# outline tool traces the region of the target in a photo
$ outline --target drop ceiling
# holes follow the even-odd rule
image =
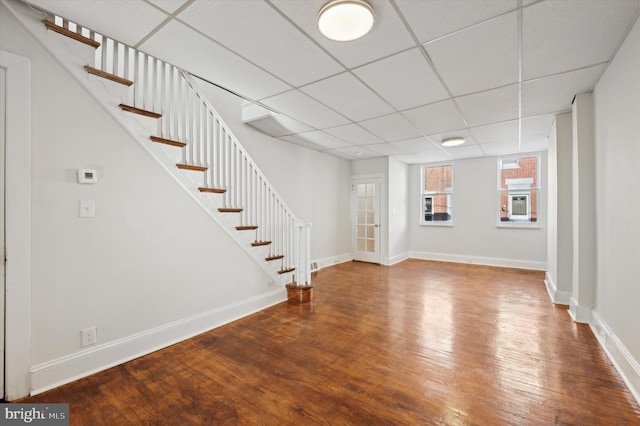
[[[545,150],[555,114],[570,110],[574,95],[592,90],[640,14],[640,0],[369,0],[377,20],[371,33],[354,42],[333,42],[322,37],[316,27],[317,13],[327,0],[29,0],[34,5],[81,24],[137,48],[269,108],[279,118],[275,138],[348,159],[357,159],[390,156],[409,164]],[[462,147],[446,148],[439,146],[443,138],[463,135],[467,141]]]

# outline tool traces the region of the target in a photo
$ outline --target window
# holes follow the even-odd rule
[[[452,224],[452,206],[451,201],[453,192],[452,171],[453,166],[450,164],[441,164],[443,165],[423,166],[421,169],[421,178],[422,182],[421,197],[421,224]]]
[[[539,180],[540,158],[538,154],[518,157],[504,157],[498,159],[498,196],[499,204],[498,209],[499,225],[520,224],[526,225],[537,224],[538,218]]]

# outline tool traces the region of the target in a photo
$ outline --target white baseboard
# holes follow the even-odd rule
[[[485,257],[468,255],[461,255],[441,253],[423,252],[415,252],[410,252],[408,257],[417,259],[443,261],[450,262],[459,263],[474,264],[504,267],[535,270],[540,270],[544,271],[547,267],[546,262],[514,259],[498,258]]]
[[[385,266],[391,266],[398,263],[403,261],[409,259],[409,252],[405,252],[398,255],[387,258],[386,259],[383,263]]]
[[[590,324],[592,319],[592,307],[588,307],[583,305],[579,305],[577,301],[571,296],[569,306],[569,314],[574,322]]]
[[[590,326],[600,344],[608,357],[620,375],[636,401],[640,404],[640,363],[630,353],[625,346],[596,311],[592,312],[592,321]]]
[[[221,307],[114,341],[99,345],[83,351],[34,366],[30,369],[31,383],[31,396],[134,359],[174,344],[241,318],[286,300],[286,290],[280,287],[272,291]]]
[[[544,281],[546,286],[547,291],[551,300],[554,304],[569,305],[571,297],[571,292],[563,291],[557,289],[557,286],[548,272],[546,272]]]
[[[353,257],[350,252],[338,255],[324,258],[320,259],[314,260],[318,264],[318,268],[321,269],[326,267],[335,265],[340,263],[344,263],[353,260]]]

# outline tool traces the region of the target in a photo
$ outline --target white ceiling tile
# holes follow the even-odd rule
[[[518,82],[518,63],[517,14],[513,12],[428,44],[425,47],[435,66],[454,96],[458,96]]]
[[[296,90],[292,90],[269,98],[263,99],[261,102],[268,106],[272,107],[278,111],[296,119],[301,122],[319,129],[347,124],[350,121],[303,93]]]
[[[396,3],[421,43],[424,43],[467,27],[516,8],[517,0],[470,0],[462,1],[440,0],[403,0]]]
[[[390,145],[396,149],[401,153],[408,154],[412,154],[419,153],[427,151],[440,151],[441,149],[431,141],[424,137],[419,138],[411,139],[391,143]]]
[[[523,137],[543,135],[547,137],[549,136],[555,117],[554,115],[543,115],[534,117],[526,118],[522,120],[522,133]]]
[[[348,72],[323,80],[301,88],[299,89],[355,122],[387,114],[392,113],[393,109],[379,97]]]
[[[503,155],[510,154],[518,152],[518,144],[517,139],[513,141],[509,141],[493,142],[482,144],[482,148],[486,155],[492,156],[499,155]]]
[[[328,155],[332,155],[343,159],[350,160],[354,160],[353,156],[350,155],[339,151],[337,150],[324,150],[321,152],[328,154]]]
[[[402,154],[403,151],[396,147],[395,147],[390,143],[380,143],[382,144],[367,145],[366,148],[371,151],[383,155],[393,155]]]
[[[640,4],[637,0],[617,0],[613,1],[591,0],[565,0],[561,1],[545,1],[523,9],[523,76],[525,80],[579,68],[606,61],[610,59],[622,38],[636,17]]]
[[[458,104],[469,125],[473,127],[487,124],[512,120],[518,118],[518,89],[517,85],[512,85],[506,87],[466,96],[455,98]]]
[[[366,145],[380,143],[384,141],[372,133],[357,124],[349,124],[347,125],[325,129],[324,130],[325,132],[347,141],[356,145]]]
[[[159,7],[168,13],[172,14],[185,4],[188,3],[188,0],[149,0],[149,2]]]
[[[398,110],[403,110],[431,103],[448,98],[448,94],[421,53],[417,49],[412,49],[353,70],[353,72],[375,91],[383,97]],[[396,72],[402,70],[401,75]]]
[[[29,0],[35,5],[105,35],[131,46],[135,45],[167,18],[166,14],[150,5],[140,1],[120,0],[96,0],[88,1],[66,0]]]
[[[450,154],[442,150],[438,150],[426,151],[418,153],[413,154],[409,157],[407,157],[405,163],[409,164],[430,163],[453,160],[453,158]]]
[[[225,46],[296,87],[344,71],[344,68],[290,24],[265,2],[252,0],[218,0],[214,3],[207,0],[197,0],[179,14],[178,18]]]
[[[243,95],[253,99],[258,99],[288,90],[291,87],[199,34],[190,30],[182,24],[173,20],[157,32],[142,45],[141,49],[150,54],[174,64],[179,64],[184,69]],[[194,55],[193,52],[207,52],[207,55]],[[188,50],[184,46],[189,46]]]
[[[410,165],[413,164],[419,164],[423,162],[418,156],[411,154],[405,154],[401,155],[394,155],[389,157],[394,159],[394,160],[402,162]]]
[[[421,132],[400,114],[398,113],[393,114],[361,122],[359,124],[366,129],[382,138],[386,141],[390,142],[395,141],[413,138],[421,136]]]
[[[426,134],[435,134],[462,129],[467,126],[452,100],[447,100],[441,102],[405,111],[402,114],[418,127]]]
[[[456,147],[445,148],[445,150],[451,154],[453,158],[458,159],[465,158],[480,157],[485,155],[484,151],[481,149],[480,145],[476,144],[466,145],[466,144],[462,146]]]
[[[522,87],[522,98],[523,116],[528,116],[555,113],[570,110],[575,95],[582,93],[590,92],[593,88],[598,79],[603,73],[605,65],[598,65],[580,70],[539,79],[524,83]]]
[[[375,158],[380,157],[383,155],[371,151],[362,147],[348,147],[346,148],[341,148],[335,149],[328,151],[324,151],[332,154],[339,153],[348,156],[352,159],[358,159]]]
[[[414,46],[413,40],[388,0],[368,0],[374,10],[376,22],[372,30],[362,38],[348,43],[331,41],[322,36],[317,29],[317,13],[326,4],[328,0],[306,0],[302,1],[280,0],[272,0],[273,4],[285,14],[319,44],[342,63],[350,68],[364,64]]]
[[[481,144],[499,142],[512,142],[517,141],[519,132],[518,120],[513,120],[507,122],[499,123],[476,127],[470,129],[476,140]]]
[[[351,144],[345,141],[325,133],[321,131],[311,131],[313,132],[301,133],[294,135],[296,139],[301,140],[305,140],[328,149],[332,149],[348,147],[352,146]]]
[[[509,142],[513,143],[518,141],[519,127],[518,120],[511,120],[511,121],[476,127],[470,129],[477,142],[483,144],[499,142]],[[554,120],[554,115],[544,115],[522,119],[522,134],[523,138],[530,136],[543,136],[548,137]]]

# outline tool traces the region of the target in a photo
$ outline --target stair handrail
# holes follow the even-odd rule
[[[311,284],[310,235],[311,224],[298,219],[249,154],[195,81],[193,75],[183,69],[142,51],[62,17],[43,11],[47,15],[53,18],[54,23],[83,37],[100,42],[100,47],[96,49],[94,63],[101,71],[134,81],[138,77],[140,64],[148,69],[143,70],[144,79],[148,78],[150,70],[152,78],[156,78],[156,73],[160,74],[163,83],[168,69],[169,79],[168,84],[177,83],[173,80],[175,71],[204,104],[208,112],[222,128],[225,141],[217,141],[214,135],[204,143],[226,143],[227,136],[236,152],[230,154],[227,150],[224,155],[231,155],[236,163],[245,164],[251,172],[257,175],[256,187],[263,185],[270,196],[270,200],[261,200],[258,204],[267,204],[278,211],[265,213],[278,228],[281,223],[276,219],[286,219],[279,217],[279,211],[284,213],[291,227],[286,233],[288,237],[276,235],[276,231],[270,230],[273,235],[288,241],[281,241],[282,249],[287,253],[295,268],[293,282],[299,285]],[[150,93],[152,109],[159,107],[164,109],[172,105],[179,110],[182,102],[190,108],[191,94],[183,91],[182,82],[177,81],[178,88],[162,88],[156,93],[158,81],[144,81],[139,82],[140,88],[134,86],[131,92],[134,105],[140,101],[145,108]],[[179,122],[180,118],[178,115],[185,111],[169,111],[170,117],[167,121],[166,127],[180,127],[176,132],[182,131],[194,138],[190,155],[202,160],[208,148],[212,154],[217,147],[195,146],[202,143],[199,139],[200,134],[194,135],[196,126],[202,126],[202,123]],[[176,89],[181,99],[166,101],[164,90],[173,94]],[[225,177],[240,176],[239,171],[234,169],[233,173],[225,172]],[[174,118],[178,121],[174,126],[168,121]],[[205,177],[206,182],[214,177]],[[250,195],[265,196],[264,193]],[[160,134],[164,127],[159,126]],[[235,155],[240,154],[240,161]],[[278,216],[275,220],[271,215]],[[156,65],[149,66],[148,62]],[[142,96],[142,100],[135,99]]]
[[[299,285],[307,285],[311,283],[311,276],[310,267],[311,263],[310,254],[310,233],[311,223],[307,223],[300,220],[293,212],[257,165],[257,164],[246,150],[241,144],[231,129],[225,122],[212,104],[207,96],[203,94],[193,79],[193,75],[184,70],[180,69],[183,76],[187,81],[193,90],[200,95],[210,111],[213,113],[216,118],[227,130],[235,146],[252,165],[256,172],[265,181],[276,198],[280,199],[285,210],[294,220],[296,229],[301,228],[308,230],[303,233],[304,237],[297,233],[298,237],[304,240],[295,246],[299,248],[293,252],[293,256],[295,260],[296,275],[297,279],[293,280]],[[296,253],[299,249],[302,253]],[[304,247],[303,251],[300,247]]]

